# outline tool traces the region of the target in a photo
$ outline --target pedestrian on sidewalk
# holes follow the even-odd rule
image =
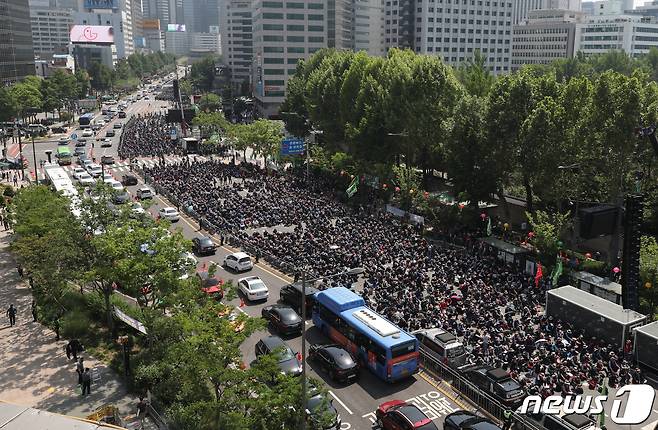
[[[76,364],[76,371],[78,374],[78,385],[82,385],[83,381],[84,367],[84,359],[81,357]]]
[[[137,416],[139,419],[140,423],[140,427],[143,428],[143,423],[145,418],[147,414],[148,406],[148,400],[143,397],[145,396],[139,396],[139,401],[137,405]]]
[[[2,222],[5,230],[9,230],[9,222],[7,218],[7,216],[4,216]]]
[[[31,312],[33,317],[33,322],[37,322],[37,305],[35,301],[36,300],[32,300],[31,308]]]
[[[68,361],[69,360],[71,359],[72,351],[70,342],[68,342],[65,347],[65,352],[67,356]],[[56,322],[57,326],[59,325],[57,321]]]
[[[10,327],[13,327],[16,323],[16,318],[17,310],[12,303],[6,312],[6,314],[9,318],[10,323]]]
[[[78,339],[74,339],[69,342],[69,343],[71,347],[71,352],[73,356],[73,359],[76,360],[78,359],[77,354],[83,350],[82,346]]]
[[[91,377],[90,370],[89,368],[85,368],[84,372],[82,375],[82,397],[86,394],[90,394]]]
[[[18,264],[17,267],[17,271],[20,277],[23,278],[24,274],[24,270],[22,265],[20,264]]]

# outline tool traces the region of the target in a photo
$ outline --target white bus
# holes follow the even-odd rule
[[[76,196],[78,193],[70,178],[64,169],[60,166],[50,164],[52,165],[45,165],[44,169],[46,178],[55,191],[69,197]]]

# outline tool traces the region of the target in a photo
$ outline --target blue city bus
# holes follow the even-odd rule
[[[79,124],[81,128],[85,128],[90,127],[91,123],[93,120],[95,116],[93,113],[88,113],[81,115],[79,118]]]
[[[312,315],[315,326],[331,339],[351,352],[360,364],[384,381],[391,382],[406,378],[418,371],[419,363],[419,349],[418,340],[366,306],[363,298],[343,286],[321,291],[315,294],[316,301]]]

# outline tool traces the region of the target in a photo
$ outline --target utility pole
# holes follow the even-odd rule
[[[301,308],[302,330],[302,352],[301,350],[302,358],[302,369],[301,380],[302,386],[301,403],[302,417],[300,425],[300,430],[305,430],[306,426],[306,413],[305,411],[307,407],[307,387],[306,364],[306,290],[307,276],[306,269],[302,268],[302,289]]]
[[[31,136],[33,155],[33,159],[34,163],[35,179],[37,186],[39,183],[38,168],[37,164],[37,160],[35,146],[34,136],[34,132],[35,131],[31,132]]]

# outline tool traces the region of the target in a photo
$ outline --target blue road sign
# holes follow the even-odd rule
[[[71,139],[73,140],[77,140],[78,136],[76,133],[72,133],[70,136]]]
[[[281,155],[292,155],[303,154],[305,150],[305,143],[303,139],[295,138],[287,138],[282,141],[281,148]]]

